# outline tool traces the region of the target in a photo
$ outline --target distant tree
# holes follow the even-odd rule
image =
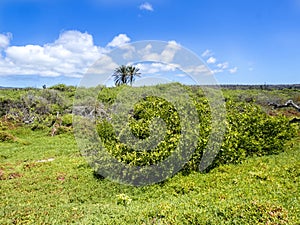
[[[141,72],[140,74],[139,71],[140,69],[136,67],[132,66],[128,66],[127,68],[128,72],[129,82],[131,86],[132,84],[135,80],[136,75],[137,76],[140,77]]]
[[[114,77],[115,85],[118,86],[124,84],[128,84],[129,82],[132,86],[132,84],[134,81],[136,76],[140,76],[139,69],[139,68],[132,66],[128,66],[122,65],[118,67],[117,67],[114,72],[113,77]]]
[[[114,72],[113,76],[114,76],[115,85],[118,86],[122,84],[127,84],[128,82],[128,71],[126,66],[124,65],[120,65],[122,66],[117,67]]]
[[[42,86],[44,90],[45,88],[46,90],[46,85],[45,84]]]
[[[50,89],[61,91],[64,91],[66,87],[66,85],[64,84],[58,84],[51,86]]]

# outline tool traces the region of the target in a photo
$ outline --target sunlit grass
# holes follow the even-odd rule
[[[297,224],[300,220],[300,150],[299,139],[287,144],[285,152],[278,155],[251,158],[238,165],[225,165],[214,169],[208,173],[204,174],[194,172],[187,176],[179,174],[162,183],[144,187],[135,187],[118,184],[105,179],[99,179],[95,177],[92,170],[78,151],[74,137],[68,134],[51,137],[45,132],[26,129],[13,130],[13,134],[24,142],[1,143],[0,162],[0,224],[149,224]],[[47,162],[38,162],[43,159]]]

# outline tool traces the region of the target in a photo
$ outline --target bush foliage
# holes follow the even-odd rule
[[[248,157],[282,153],[285,142],[297,134],[297,125],[289,124],[289,119],[283,116],[273,117],[269,115],[258,105],[253,102],[241,102],[228,98],[226,100],[226,129],[221,148],[212,164],[208,169],[224,164],[233,163],[240,163]],[[150,128],[153,118],[160,118],[166,123],[166,130],[156,128],[157,134],[165,138],[152,150],[146,149],[143,151],[134,151],[134,145],[128,145],[120,140],[121,134],[116,132],[110,122],[105,119],[99,119],[97,128],[98,133],[106,148],[111,154],[120,161],[135,166],[152,165],[166,158],[175,150],[178,145],[181,134],[180,119],[176,110],[172,105],[163,99],[155,97],[148,97],[136,103],[132,112],[128,119],[128,124],[132,132],[137,138],[146,139],[150,136]],[[193,98],[193,103],[197,110],[199,119],[199,132],[198,145],[191,158],[182,171],[186,173],[199,170],[199,165],[211,131],[211,119],[208,101],[200,90],[193,92],[187,88],[189,95]],[[106,105],[108,111],[121,91],[128,87],[119,87],[115,88],[103,88],[97,99]],[[167,86],[162,86],[162,88],[167,88]]]
[[[165,159],[173,153],[180,144],[183,130],[179,114],[176,108],[168,101],[155,95],[142,98],[134,104],[132,110],[128,112],[127,129],[123,128],[124,123],[116,124],[114,128],[108,118],[116,119],[112,108],[119,94],[134,88],[122,85],[114,88],[100,87],[101,91],[98,96],[98,100],[106,117],[99,117],[97,123],[97,130],[100,137],[109,153],[118,160],[130,165],[139,166],[155,164]],[[245,93],[226,91],[226,129],[221,148],[208,170],[221,164],[234,163],[240,163],[248,157],[282,153],[285,142],[297,134],[297,125],[291,124],[286,116],[270,116],[262,106],[256,104],[255,100],[247,101],[240,96],[244,94],[258,94],[254,91]],[[28,125],[32,130],[46,130],[49,135],[53,127],[59,124],[55,134],[72,133],[72,106],[74,98],[79,101],[83,99],[92,101],[85,97],[95,93],[96,88],[81,88],[79,94],[75,95],[76,87],[59,84],[49,88],[40,89],[0,90],[1,116],[5,116],[5,120],[9,120],[11,124],[21,124],[29,118],[34,117],[33,122]],[[196,148],[191,158],[182,171],[184,172],[197,171],[211,132],[211,114],[209,102],[200,88],[182,86],[178,86],[185,89],[197,111],[197,129],[187,126],[185,132],[197,132],[198,139]],[[172,95],[177,95],[176,90],[170,91],[170,85],[159,85],[158,89],[163,92],[168,92]],[[128,145],[122,139],[129,131],[135,138]],[[146,89],[142,87],[134,89],[139,96]],[[159,137],[160,142],[153,145],[152,135]],[[284,96],[280,91],[277,97],[273,91],[268,94],[276,98]],[[188,107],[184,98],[179,100],[183,108]],[[14,138],[2,133],[2,141]],[[1,130],[7,130],[5,123],[1,121]],[[145,145],[135,144],[135,140],[142,140]],[[285,99],[289,92],[285,91]],[[297,97],[295,90],[292,95]],[[132,102],[128,98],[128,104]],[[195,136],[186,135],[191,138]]]
[[[71,134],[72,126],[71,104],[74,96],[74,91],[63,86],[49,90],[26,89],[14,90],[0,90],[0,150],[0,181],[1,185],[0,206],[0,224],[299,224],[300,206],[299,202],[300,166],[299,138],[285,142],[300,131],[298,125],[289,123],[288,114],[272,116],[255,101],[247,101],[243,98],[230,97],[235,93],[239,96],[245,94],[233,91],[226,94],[226,130],[221,149],[210,168],[210,172],[203,174],[192,171],[197,170],[211,130],[211,116],[209,102],[198,87],[186,88],[197,111],[199,124],[197,131],[199,135],[196,151],[183,169],[188,176],[179,173],[166,181],[139,188],[112,182],[108,179],[101,179],[87,164],[85,159],[78,152],[78,143]],[[113,113],[112,106],[121,90],[128,88],[120,86],[116,88],[103,88],[98,97],[108,115],[99,118],[97,125],[99,134],[111,154],[121,161],[129,164],[142,165],[154,163],[166,158],[174,149],[182,135],[182,126],[177,109],[167,101],[154,95],[137,101],[127,117],[129,130],[140,140],[147,141],[155,133],[162,138],[154,152],[146,151],[140,156],[135,154],[136,143],[132,143],[131,147],[121,142],[123,133],[116,133],[117,129],[111,123]],[[27,112],[21,110],[25,104],[22,100],[29,99],[28,94],[35,95],[28,103],[36,102],[32,112],[36,117],[33,123],[25,124],[18,116]],[[290,98],[299,104],[299,92],[292,90],[286,90],[283,96],[274,91],[268,93],[283,102]],[[92,142],[94,130],[88,129],[89,119],[77,113],[74,117],[85,118],[81,131],[88,133],[87,143]],[[41,96],[46,100],[49,113],[40,114],[35,109],[40,104]],[[76,99],[95,93],[95,89],[84,87]],[[59,123],[57,134],[67,132],[66,134],[49,137],[50,129]],[[57,109],[51,110],[55,104],[62,110],[57,118]],[[53,97],[54,101],[50,102],[47,93]],[[166,124],[165,129],[160,129],[162,124]],[[159,116],[163,121],[155,120]],[[163,91],[167,86],[160,86]],[[279,153],[278,155],[262,156]],[[61,104],[56,103],[61,100]],[[243,162],[238,165],[233,164]]]

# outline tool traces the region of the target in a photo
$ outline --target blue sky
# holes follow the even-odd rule
[[[300,83],[300,0],[231,0],[227,1],[219,0],[184,1],[180,0],[151,0],[147,1],[131,0],[87,0],[83,1],[55,0],[2,0],[0,4],[0,86],[27,86],[40,87],[44,84],[51,85],[56,83],[77,84],[84,73],[102,54],[124,43],[146,40],[174,41],[196,53],[214,73],[217,80],[220,84],[257,84]]]

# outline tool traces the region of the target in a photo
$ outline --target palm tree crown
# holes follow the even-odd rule
[[[131,86],[134,81],[136,76],[140,76],[141,72],[140,74],[139,71],[140,69],[134,66],[129,65],[129,66],[122,65],[118,67],[117,67],[114,72],[113,77],[114,77],[115,85],[118,86],[122,84],[126,84],[130,83]]]

